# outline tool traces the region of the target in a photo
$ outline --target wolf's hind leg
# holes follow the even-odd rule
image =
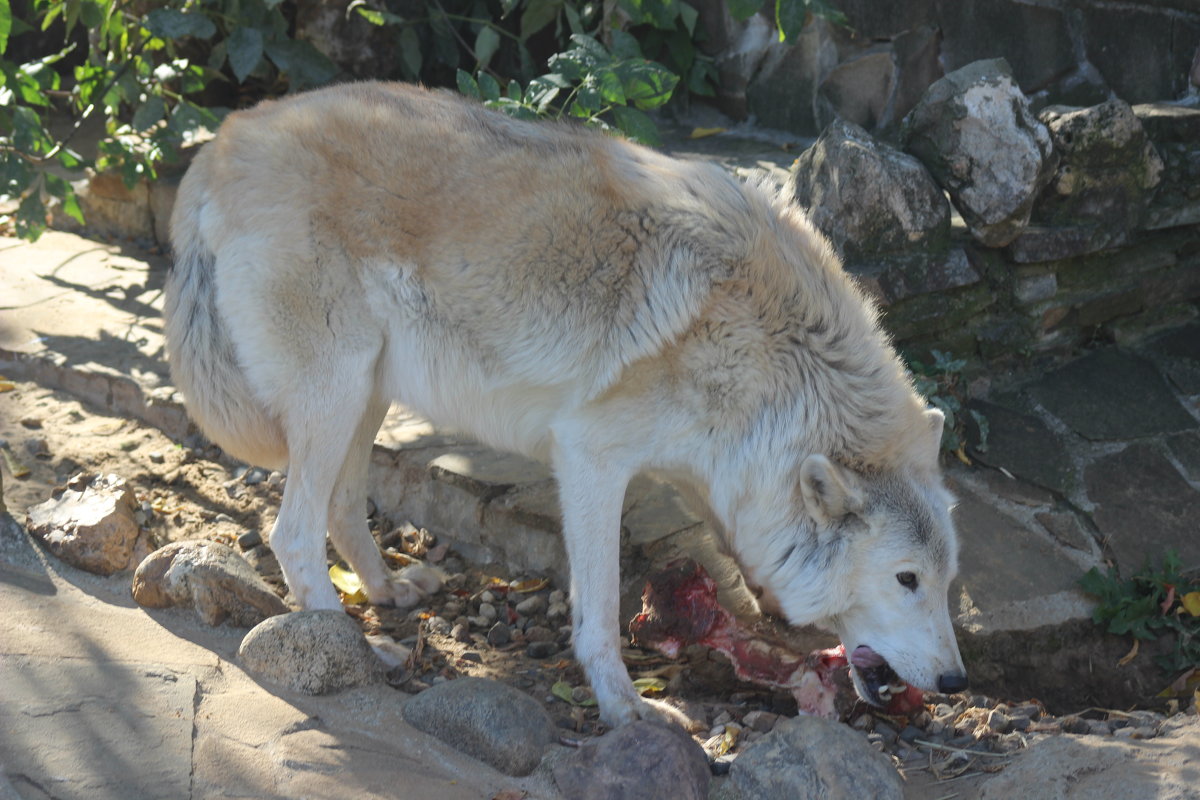
[[[388,410],[388,403],[373,397],[359,424],[338,476],[329,508],[328,529],[333,543],[340,555],[346,559],[363,582],[366,593],[372,603],[408,607],[416,604],[424,597],[440,588],[441,580],[438,571],[415,564],[395,574],[387,568],[377,545],[369,530],[366,517],[367,475],[374,438]]]
[[[296,376],[283,418],[287,436],[289,453],[288,476],[279,515],[269,540],[294,598],[305,609],[341,609],[342,605],[329,578],[326,559],[325,538],[335,486],[367,409],[371,362],[368,354],[342,354],[336,369]]]

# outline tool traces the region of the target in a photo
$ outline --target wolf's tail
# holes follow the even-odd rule
[[[189,413],[208,437],[227,452],[251,464],[281,468],[287,463],[287,443],[282,425],[256,397],[242,368],[219,302],[215,275],[216,255],[203,236],[198,222],[207,199],[200,175],[188,175],[181,186],[172,221],[172,238],[175,260],[165,286],[164,316],[171,375],[175,386],[183,392]]]

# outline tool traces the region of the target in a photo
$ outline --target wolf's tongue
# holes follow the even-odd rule
[[[850,656],[850,660],[851,664],[860,669],[864,669],[881,666],[886,663],[885,659],[868,646],[864,645],[860,645],[853,650]]]

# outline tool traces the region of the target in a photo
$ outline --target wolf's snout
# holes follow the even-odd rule
[[[969,684],[966,674],[947,673],[939,676],[937,683],[939,692],[943,694],[954,694],[965,690]]]

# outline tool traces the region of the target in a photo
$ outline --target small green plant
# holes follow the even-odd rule
[[[1093,620],[1106,628],[1107,632],[1119,635],[1130,634],[1137,639],[1146,641],[1173,634],[1176,642],[1173,651],[1157,658],[1156,663],[1166,672],[1178,672],[1200,666],[1200,574],[1186,572],[1177,553],[1169,549],[1162,560],[1162,568],[1154,569],[1148,557],[1140,570],[1128,579],[1122,579],[1115,567],[1110,567],[1105,574],[1094,567],[1079,579],[1079,586],[1099,600],[1093,614]]]
[[[630,137],[649,144],[658,144],[657,126],[644,112],[661,106],[669,100],[679,78],[664,66],[644,58],[636,40],[625,32],[615,31],[611,50],[585,34],[571,36],[573,47],[552,57],[549,62],[552,72],[533,79],[523,89],[517,80],[510,81],[506,91],[502,93],[499,83],[484,71],[473,77],[461,69],[458,73],[458,87],[462,93],[483,101],[486,105],[523,118],[568,116],[582,119],[595,126],[609,129],[608,114],[616,127]]]
[[[964,409],[963,405],[965,398],[962,375],[967,363],[965,359],[957,359],[940,350],[932,349],[930,353],[931,361],[910,357],[906,359],[916,389],[929,403],[942,411],[946,417],[941,444],[942,451],[954,454],[965,463],[970,463],[965,454],[966,436],[966,414],[974,421],[979,434],[975,447],[981,452],[986,452],[990,429],[986,416],[973,409]]]

